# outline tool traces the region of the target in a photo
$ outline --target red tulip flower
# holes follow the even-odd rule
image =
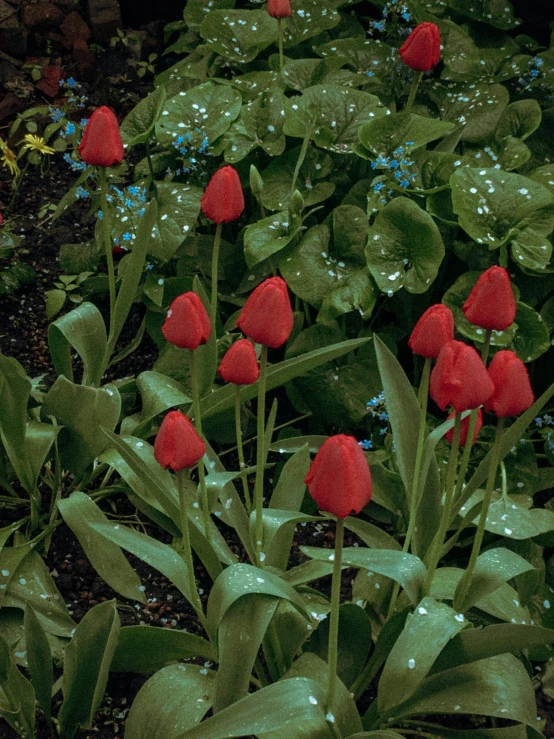
[[[418,25],[409,35],[404,43],[399,50],[400,57],[405,64],[415,71],[426,72],[430,71],[439,62],[441,42],[440,31],[435,23],[425,22]]]
[[[0,212],[0,226],[2,226],[4,221],[3,218],[2,214]]]
[[[88,165],[108,167],[122,162],[124,155],[124,148],[117,120],[113,112],[107,106],[102,106],[92,114],[86,126],[78,151],[83,161]]]
[[[289,17],[292,13],[291,7],[290,0],[268,0],[267,7],[268,14],[272,17],[278,19]]]
[[[224,381],[232,383],[236,385],[250,385],[255,383],[258,379],[260,372],[255,350],[251,342],[246,339],[240,339],[231,346],[224,356],[218,368],[218,372]]]
[[[530,384],[529,376],[526,366],[512,351],[502,350],[495,354],[488,368],[488,373],[494,385],[494,392],[485,404],[485,410],[494,412],[498,417],[515,416],[528,409],[534,402],[534,394]]]
[[[156,459],[164,469],[171,468],[174,472],[193,467],[203,456],[205,452],[205,444],[196,431],[190,420],[181,412],[175,410],[168,413],[163,420],[154,443],[154,455]]]
[[[474,286],[462,309],[468,321],[473,324],[488,330],[504,331],[513,323],[516,313],[516,303],[509,276],[506,270],[499,266],[492,266],[481,275]]]
[[[212,331],[212,326],[208,315],[200,298],[196,293],[190,291],[177,297],[172,303],[168,311],[166,319],[162,327],[163,336],[171,343],[180,348],[195,349],[200,345],[207,343]]]
[[[237,325],[243,333],[257,343],[266,345],[271,348],[277,348],[287,341],[292,331],[293,325],[293,314],[286,283],[281,277],[273,277],[267,279],[256,287],[249,297],[237,321]]]
[[[443,346],[454,338],[454,319],[451,310],[443,304],[435,304],[425,311],[416,324],[408,343],[414,354],[420,355],[428,359],[437,358]]]
[[[235,169],[230,166],[224,166],[215,173],[208,184],[201,200],[202,211],[206,217],[218,224],[231,222],[237,220],[244,210],[244,197],[239,177]]]
[[[460,447],[465,447],[469,430],[470,414],[461,420],[460,433],[460,438],[459,443]],[[477,412],[477,418],[475,428],[471,444],[473,447],[482,427],[482,410],[479,408]],[[445,438],[451,445],[453,440],[454,428],[451,428],[445,435]],[[448,420],[455,418],[455,413],[451,413],[448,417]]]
[[[457,413],[476,408],[487,402],[494,392],[494,385],[480,357],[474,348],[460,341],[452,340],[445,345],[441,351],[431,374],[430,383],[430,395],[441,409],[444,410],[451,405]]]
[[[330,513],[339,518],[345,518],[353,512],[358,513],[370,502],[372,494],[372,486],[370,470],[364,454],[355,438],[340,434],[328,438],[322,445],[312,463],[305,480],[308,490],[320,509]]]

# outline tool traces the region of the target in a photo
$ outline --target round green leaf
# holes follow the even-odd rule
[[[318,35],[328,29],[335,27],[341,20],[336,8],[336,4],[327,0],[296,0],[292,5],[292,15],[285,22],[284,44],[286,48],[293,48],[305,40]]]
[[[453,124],[433,118],[425,117],[403,111],[368,123],[359,130],[359,140],[365,148],[374,154],[379,155],[391,154],[398,146],[405,146],[407,142],[411,142],[411,150],[424,146],[428,143],[444,136],[455,128]]]
[[[214,10],[207,15],[200,28],[200,34],[206,41],[206,45],[215,52],[234,63],[244,63],[252,61],[258,53],[276,40],[278,35],[278,22],[264,10]]]
[[[226,132],[233,121],[240,113],[242,102],[240,94],[232,87],[207,82],[184,92],[182,91],[177,95],[166,101],[159,119],[156,125],[156,135],[160,142],[166,146],[170,146],[177,137],[187,135],[191,137],[190,141],[193,148],[197,149],[201,147],[205,135],[211,144]]]
[[[285,146],[285,138],[282,131],[285,118],[285,109],[287,100],[280,89],[276,88],[264,92],[258,97],[244,105],[238,118],[224,136],[225,152],[225,160],[233,164],[245,158],[251,151],[259,146],[267,153],[272,156],[277,156],[283,153]]]
[[[375,95],[331,84],[329,85],[316,85],[305,90],[301,97],[290,98],[287,108],[284,129],[286,135],[303,138],[309,134],[319,147],[338,153],[352,153],[352,145],[358,142],[358,131],[361,126],[376,118],[384,117],[387,112]]]
[[[495,131],[501,116],[509,101],[509,92],[504,86],[487,82],[474,84],[452,82],[447,85],[438,81],[428,88],[429,93],[438,105],[442,119],[463,126],[461,140],[477,143],[483,141]]]
[[[369,269],[379,288],[390,295],[403,287],[411,293],[424,293],[436,277],[445,252],[443,241],[438,228],[430,215],[421,209],[415,202],[404,197],[399,197],[392,200],[377,216],[373,225],[369,231],[368,243],[366,247],[366,258]]]
[[[469,236],[479,243],[486,243],[492,250],[513,239],[520,240],[527,229],[532,229],[535,233],[549,234],[554,224],[554,215],[551,208],[553,201],[552,194],[542,185],[521,175],[502,171],[494,168],[463,168],[458,170],[451,176],[452,198],[454,211],[459,217],[459,223]]]

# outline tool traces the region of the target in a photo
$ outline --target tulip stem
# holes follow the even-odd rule
[[[337,517],[336,525],[333,574],[332,574],[331,604],[328,649],[328,682],[326,700],[326,712],[331,713],[335,701],[336,677],[338,658],[338,640],[339,618],[342,560],[342,556],[344,533],[344,520]]]
[[[473,442],[478,416],[478,409],[473,409],[470,414],[468,421],[468,428],[457,480],[454,500],[455,504],[460,498],[468,469]]]
[[[145,143],[147,163],[148,163],[149,175],[149,179],[148,190],[151,191],[154,186],[155,176],[153,168],[151,153],[151,146],[150,139],[147,139]],[[155,190],[156,199],[157,197],[157,191]]]
[[[242,438],[240,386],[236,384],[235,389],[235,422],[237,445],[237,450],[239,461],[240,474],[242,482],[245,502],[247,511],[250,515],[252,508],[252,502],[249,488],[245,462]]]
[[[260,361],[260,373],[258,383],[257,429],[257,450],[256,473],[254,497],[255,513],[255,530],[257,563],[259,567],[263,568],[263,523],[263,501],[264,479],[265,457],[265,411],[266,377],[268,346],[262,345]]]
[[[432,359],[426,357],[423,369],[419,388],[418,397],[420,408],[420,420],[418,433],[418,437],[411,492],[409,523],[403,547],[403,552],[409,552],[412,537],[415,530],[417,511],[419,500],[419,482],[425,437],[426,435],[426,423],[429,385]],[[393,614],[400,587],[399,583],[395,583],[389,608],[388,617],[390,618]]]
[[[405,108],[405,112],[409,112],[413,106],[419,85],[423,75],[423,72],[420,71],[414,75],[407,103]]]
[[[196,359],[195,350],[190,350],[191,359],[190,364],[191,381],[193,400],[194,425],[199,436],[203,439],[200,403],[200,397],[198,371],[198,365]],[[210,540],[210,513],[208,496],[205,479],[205,472],[203,458],[198,461],[198,472],[201,495],[202,508],[205,534],[209,542]]]
[[[212,289],[211,296],[210,317],[214,333],[216,330],[217,301],[218,299],[218,267],[222,228],[222,223],[218,223],[216,229],[212,257]]]
[[[490,348],[490,344],[492,335],[492,329],[486,329],[485,337],[484,342],[481,353],[481,357],[484,364],[487,365],[488,357]]]
[[[103,237],[107,262],[110,303],[110,322],[109,329],[110,339],[114,328],[114,317],[116,298],[116,288],[114,264],[112,249],[111,232],[109,215],[107,197],[107,175],[105,167],[99,167],[99,178],[102,212],[102,221]],[[108,357],[108,363],[110,358]]]
[[[284,59],[283,46],[284,38],[283,40],[284,32],[282,18],[278,18],[278,32],[279,54],[279,67],[281,73],[284,65]]]
[[[424,585],[424,593],[429,594],[435,572],[441,556],[443,545],[450,521],[450,514],[454,497],[456,472],[460,438],[461,424],[461,413],[456,411],[452,443],[448,463],[445,490],[445,498],[440,522],[438,531],[429,552],[428,569]]]
[[[185,487],[187,476],[187,470],[181,470],[177,472],[179,496],[180,514],[180,525],[182,537],[183,558],[186,564],[191,598],[191,603],[204,629],[206,628],[206,624],[201,601],[198,593],[194,570],[190,539],[188,520],[188,515],[186,505],[186,496]]]
[[[501,445],[504,427],[504,417],[499,417],[497,425],[495,439],[492,450],[489,470],[479,521],[470,556],[468,566],[464,574],[457,587],[454,599],[454,608],[464,610],[466,600],[484,536],[485,527],[495,481],[497,469],[500,461]]]
[[[459,500],[468,469],[478,415],[478,409],[472,409],[468,423],[468,431],[465,444],[459,471],[454,500],[455,502]],[[486,367],[489,352],[492,330],[486,329],[484,342],[481,351],[481,358]]]

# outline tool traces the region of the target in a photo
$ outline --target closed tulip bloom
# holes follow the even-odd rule
[[[156,459],[164,469],[170,468],[175,472],[192,467],[202,458],[205,452],[205,444],[196,431],[190,420],[180,411],[175,410],[169,412],[164,418],[157,434],[154,445],[154,455]]]
[[[293,315],[286,282],[281,277],[273,277],[267,279],[255,288],[249,297],[237,321],[237,325],[243,333],[257,343],[266,345],[271,348],[277,348],[286,342],[292,332],[293,324]]]
[[[416,71],[426,72],[431,70],[439,62],[440,56],[441,37],[439,28],[433,23],[429,22],[425,22],[418,25],[409,35],[404,43],[399,50],[400,57],[404,63],[412,69]]]
[[[240,339],[231,346],[224,356],[218,368],[218,372],[224,381],[232,383],[236,385],[250,385],[255,383],[258,379],[260,372],[255,350],[251,342],[246,339]]]
[[[83,161],[88,165],[108,167],[122,162],[124,155],[124,148],[117,120],[113,112],[107,106],[102,106],[92,114],[85,128],[78,150]]]
[[[502,266],[492,266],[480,276],[462,308],[466,318],[471,323],[487,330],[505,331],[513,322],[516,314],[516,303],[508,273]]]
[[[469,429],[470,416],[468,415],[461,421],[460,432],[460,439],[459,443],[460,447],[464,447],[466,443]],[[475,428],[471,445],[473,446],[482,427],[482,410],[479,408],[477,412],[477,418]],[[451,428],[445,435],[445,438],[451,445],[453,440],[454,428]],[[453,419],[455,417],[455,413],[451,413],[447,420]]]
[[[322,445],[312,463],[305,480],[308,490],[320,509],[330,513],[340,518],[345,518],[353,512],[358,513],[370,502],[372,494],[372,486],[370,470],[366,459],[356,439],[350,436],[340,434],[328,438]]]
[[[190,291],[177,297],[172,303],[168,311],[166,319],[162,327],[163,336],[171,343],[180,348],[194,349],[207,342],[212,332],[212,328],[209,317],[200,298],[196,293]]]
[[[443,346],[454,338],[454,319],[451,310],[443,304],[435,304],[425,311],[416,324],[409,340],[408,344],[413,353],[428,358],[437,358]]]
[[[201,200],[202,211],[206,217],[218,224],[231,222],[239,218],[243,211],[245,206],[243,193],[239,177],[235,169],[230,166],[224,166],[215,173],[208,184]]]
[[[435,366],[432,371],[430,381],[430,395],[441,409],[444,410],[451,405],[457,413],[476,408],[485,403],[492,396],[494,389],[494,385],[480,357],[474,348],[460,341],[452,340],[445,345],[439,355]]]
[[[488,368],[489,375],[494,385],[494,392],[485,405],[485,410],[494,412],[498,417],[515,416],[528,409],[533,403],[535,398],[531,386],[527,369],[525,365],[512,351],[503,350],[495,354]]]
[[[274,18],[278,19],[285,18],[290,16],[292,12],[291,7],[290,0],[268,0],[267,9],[269,15]]]

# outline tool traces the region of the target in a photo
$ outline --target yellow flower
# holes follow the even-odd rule
[[[55,153],[55,151],[52,147],[48,146],[43,138],[29,133],[24,136],[26,142],[23,146],[22,149],[34,150],[38,151],[42,154],[46,155]]]
[[[9,169],[11,174],[16,177],[20,174],[20,169],[17,163],[17,159],[16,155],[8,146],[7,142],[0,138],[0,152],[3,154],[0,158],[0,162]]]

